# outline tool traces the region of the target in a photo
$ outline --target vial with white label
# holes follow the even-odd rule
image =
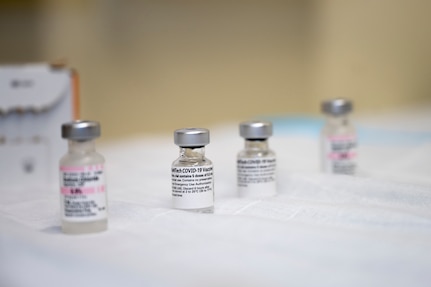
[[[325,124],[321,132],[321,168],[323,172],[335,174],[346,174],[351,175],[355,174],[357,166],[357,154],[356,150],[357,146],[357,138],[356,131],[349,119],[349,114],[353,109],[353,105],[351,101],[346,99],[339,98],[332,100],[324,101],[321,106],[321,110],[326,116]]]
[[[209,142],[209,130],[201,128],[186,128],[174,130],[174,143],[180,147],[180,153],[179,158],[174,161],[171,168],[172,180],[172,192],[173,208],[204,213],[214,213],[214,194],[213,171],[213,165],[211,161],[205,157],[205,147]]]
[[[245,148],[237,154],[237,180],[238,192],[240,197],[247,197],[258,198],[276,195],[276,156],[274,152],[269,149],[268,138],[273,135],[272,122],[260,121],[249,121],[240,123],[239,130],[240,136],[245,139]]]
[[[100,126],[98,122],[90,121],[74,121],[62,125],[61,129],[62,137],[68,140],[68,152],[60,159],[60,182],[61,212],[62,232],[70,234],[76,234],[98,232],[103,231],[107,229],[107,195],[104,166],[105,160],[103,156],[96,152],[94,139],[100,136]]]

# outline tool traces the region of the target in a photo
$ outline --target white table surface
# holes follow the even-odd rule
[[[358,122],[360,134],[360,171],[357,177],[323,175],[318,172],[318,147],[315,122],[292,118],[274,118],[275,134],[269,143],[278,156],[278,196],[258,200],[238,198],[236,192],[235,155],[244,144],[237,134],[236,122],[211,127],[211,143],[207,147],[207,156],[214,161],[215,175],[216,205],[214,214],[197,214],[170,209],[170,164],[179,155],[171,135],[144,136],[103,144],[98,149],[107,159],[109,206],[109,231],[97,234],[72,236],[61,234],[59,224],[59,196],[55,190],[0,190],[0,286],[258,286],[431,286],[431,136],[430,108],[378,117],[369,117]]]

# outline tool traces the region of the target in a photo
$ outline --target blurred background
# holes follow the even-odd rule
[[[325,98],[346,97],[354,100],[356,114],[374,113],[431,103],[431,0],[370,0],[210,1],[176,0],[153,1],[87,0],[32,0],[0,0],[0,63],[5,64],[65,59],[70,66],[77,69],[81,77],[81,118],[98,120],[102,123],[105,140],[143,133],[162,133],[186,126],[204,126],[243,120],[262,115],[319,115],[319,102]]]

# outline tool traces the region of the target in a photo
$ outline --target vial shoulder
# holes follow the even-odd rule
[[[330,125],[324,125],[321,131],[321,135],[322,137],[335,136],[341,136],[339,135],[348,136],[346,135],[356,136],[356,129],[353,125],[349,124],[350,125],[342,125],[338,126]]]
[[[78,154],[68,153],[63,156],[60,160],[60,166],[83,166],[97,164],[101,164],[105,163],[105,158],[100,154],[96,152],[90,152],[92,153]]]
[[[187,167],[194,166],[205,166],[212,165],[212,161],[205,157],[202,158],[198,160],[196,159],[180,157],[173,161],[172,166],[183,166]]]
[[[243,149],[237,154],[237,158],[254,158],[258,157],[262,158],[269,157],[276,157],[276,156],[275,152],[269,149],[267,150],[253,150]]]

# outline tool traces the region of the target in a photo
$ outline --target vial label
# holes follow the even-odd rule
[[[92,165],[88,166],[61,166],[60,169],[61,195],[62,218],[67,221],[80,222],[93,221],[107,218],[107,204],[104,169],[102,165]]]
[[[196,209],[214,206],[213,177],[213,165],[206,165],[208,166],[190,167],[172,167],[172,185],[173,207],[180,209]]]
[[[357,154],[356,149],[357,145],[357,141],[355,136],[331,136],[326,138],[325,143],[325,159],[324,167],[326,172],[338,174],[346,174],[351,175],[355,174],[356,168],[356,158]]]
[[[237,179],[239,195],[243,197],[261,197],[276,195],[276,178],[275,174],[276,170],[276,157],[264,157],[266,158],[257,157],[255,158],[241,158],[237,159]]]

